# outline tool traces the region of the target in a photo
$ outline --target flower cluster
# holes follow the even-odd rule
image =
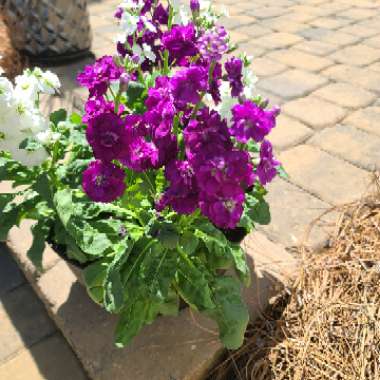
[[[266,109],[267,102],[254,95],[254,74],[249,70],[250,60],[245,56],[235,56],[224,58],[232,48],[226,30],[217,24],[218,16],[211,9],[209,2],[193,0],[186,6],[173,0],[166,7],[158,1],[142,0],[124,0],[115,13],[121,32],[117,40],[117,53],[115,57],[105,56],[86,68],[78,77],[78,81],[89,90],[90,95],[83,120],[87,125],[86,136],[96,159],[84,173],[83,186],[88,196],[95,201],[110,202],[122,196],[126,185],[125,169],[136,173],[164,171],[167,187],[155,200],[156,211],[163,212],[169,207],[180,214],[190,214],[198,209],[220,229],[234,229],[238,224],[244,211],[246,194],[256,182],[265,185],[276,176],[280,163],[273,157],[272,146],[266,137],[275,126],[279,108]],[[137,83],[145,87],[137,104],[133,104],[131,92]],[[251,145],[256,153],[251,152]]]
[[[47,155],[43,148],[32,151],[25,150],[20,148],[20,144],[28,138],[34,138],[42,144],[48,144],[59,137],[49,129],[49,122],[42,114],[39,109],[39,100],[40,94],[52,94],[60,88],[60,83],[56,75],[48,71],[44,72],[38,68],[31,70],[27,70],[21,75],[16,77],[14,86],[5,76],[0,76],[0,150],[8,151],[12,153],[13,158],[28,166],[34,166],[39,164],[46,159]]]

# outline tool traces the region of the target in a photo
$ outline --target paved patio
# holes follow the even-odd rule
[[[308,225],[324,211],[332,207],[361,197],[368,189],[371,171],[380,166],[380,3],[376,0],[216,0],[217,4],[226,4],[232,16],[223,22],[231,32],[233,40],[240,44],[240,48],[255,57],[253,67],[259,79],[257,92],[270,98],[272,104],[281,104],[283,112],[272,138],[277,152],[289,175],[287,180],[277,179],[270,186],[269,200],[272,207],[273,220],[271,225],[263,230],[271,240],[292,248],[302,242]],[[0,378],[5,380],[42,379],[56,380],[85,378],[81,368],[67,344],[51,322],[14,264],[1,256],[0,275]],[[97,56],[114,53],[113,39],[117,35],[112,15],[119,0],[90,1],[89,7],[94,34],[93,51]],[[55,109],[63,103],[80,107],[85,93],[76,88],[75,75],[85,63],[81,63],[55,69],[63,78],[65,89],[64,96],[45,103],[46,109]],[[324,246],[328,240],[331,217],[321,220],[310,236],[309,244],[315,247]],[[58,372],[53,368],[61,368],[63,372]]]

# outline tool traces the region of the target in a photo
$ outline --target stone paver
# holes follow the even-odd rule
[[[332,60],[296,50],[285,49],[283,50],[277,50],[267,55],[268,57],[280,62],[286,65],[296,68],[308,71],[319,71],[333,65],[334,62]]]
[[[296,69],[292,69],[280,74],[260,80],[259,85],[262,88],[286,99],[291,99],[304,96],[308,94],[327,83],[327,79],[324,78],[315,74]]]
[[[340,63],[352,65],[363,66],[370,64],[380,59],[380,50],[376,49],[363,45],[357,45],[353,46],[347,47],[336,52],[330,56],[330,58]]]
[[[368,188],[370,177],[369,173],[312,146],[306,145],[300,145],[281,154],[280,159],[287,171],[292,181],[297,185],[331,204],[341,204],[352,201],[361,197],[365,194]]]
[[[360,167],[371,171],[376,170],[380,170],[380,137],[378,136],[369,134],[352,126],[338,125],[338,126],[326,129],[320,132],[307,142],[314,145],[315,145],[337,156],[339,156],[352,163]]]
[[[287,103],[283,108],[284,112],[300,120],[309,126],[315,129],[321,129],[335,124],[343,119],[347,112],[346,110],[341,107],[313,96],[309,96],[307,97],[301,98]]]
[[[370,107],[359,110],[347,117],[344,121],[344,123],[351,125],[377,135],[380,136],[380,105],[375,107]]]
[[[325,56],[335,51],[336,51],[337,47],[334,45],[325,42],[317,41],[312,41],[308,40],[297,44],[293,46],[293,48],[298,49],[307,53],[309,53],[320,56]]]
[[[380,49],[380,36],[378,32],[378,35],[374,37],[367,39],[363,41],[363,44],[370,46],[374,48],[376,48]]]
[[[319,248],[325,246],[329,239],[331,228],[335,215],[330,213],[327,218],[317,222],[313,229],[308,233],[308,226],[322,214],[330,209],[331,205],[309,194],[296,186],[281,179],[277,179],[267,187],[269,191],[267,198],[271,208],[272,219],[270,225],[261,228],[268,236],[272,240],[280,243],[287,247],[296,247],[303,244],[315,248]]]
[[[380,92],[380,73],[373,71],[369,70],[368,68],[356,67],[342,64],[330,67],[323,71],[321,74],[333,80],[337,81],[341,81],[348,82],[368,90],[372,90],[376,92]]]
[[[263,77],[275,75],[287,70],[287,66],[278,62],[272,60],[267,58],[268,57],[260,57],[262,58],[257,58],[253,60],[252,64],[252,68],[255,74],[259,77]]]
[[[309,28],[300,32],[300,35],[307,39],[330,43],[335,45],[341,48],[345,46],[353,44],[359,41],[361,37],[354,36],[354,35],[338,31],[333,31],[329,29],[325,28]]]
[[[313,134],[313,130],[309,128],[302,123],[292,118],[285,115],[286,114],[281,114],[277,119],[277,124],[275,129],[271,133],[271,141],[274,147],[279,150],[283,150],[289,147],[297,145],[303,142],[310,136]]]
[[[269,48],[273,49],[284,48],[292,45],[303,40],[303,38],[295,34],[288,33],[284,32],[276,32],[262,37],[255,41],[259,46],[263,46],[265,48]]]
[[[12,258],[9,251],[4,244],[0,244],[0,297],[1,297],[8,292],[12,290],[25,283],[25,279],[20,270]]]
[[[375,94],[363,89],[354,86],[350,84],[346,83],[339,82],[330,84],[320,89],[313,93],[313,95],[323,98],[323,99],[339,105],[345,107],[357,109],[358,108],[365,107],[372,103],[378,97]]]
[[[0,339],[1,343],[0,348],[0,362],[4,362],[24,347],[28,347],[44,339],[55,331],[55,327],[46,313],[41,302],[36,298],[32,289],[28,284],[26,284],[1,297],[0,308]]]
[[[86,380],[87,378],[77,359],[74,356],[66,341],[59,332],[45,340],[36,344],[29,350],[23,350],[16,356],[4,364],[0,364],[0,379],[5,380]]]

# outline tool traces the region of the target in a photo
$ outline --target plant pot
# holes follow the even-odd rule
[[[89,55],[89,50],[91,46],[91,35],[89,19],[89,15],[87,9],[87,0],[2,0],[2,10],[5,21],[12,32],[11,35],[12,42],[15,48],[29,57],[32,62],[47,64],[53,64],[62,63],[75,60],[83,57]]]

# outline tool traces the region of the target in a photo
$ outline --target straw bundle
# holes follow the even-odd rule
[[[376,194],[341,208],[335,236],[330,248],[321,253],[303,252],[303,264],[297,280],[288,292],[280,296],[270,308],[268,314],[251,326],[247,334],[245,344],[240,350],[230,353],[224,362],[211,373],[210,380],[321,380],[380,380],[380,189],[378,176],[377,181],[378,190]]]

